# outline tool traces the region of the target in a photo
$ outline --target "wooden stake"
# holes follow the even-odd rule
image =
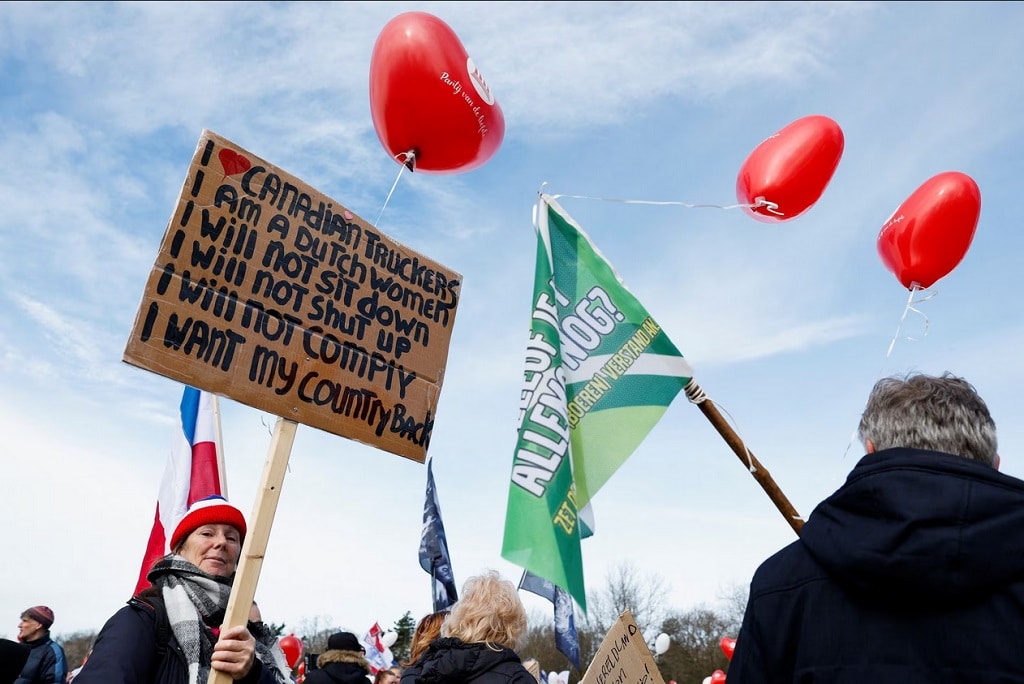
[[[261,484],[249,522],[226,611],[222,631],[234,626],[247,624],[257,585],[290,454],[298,423],[279,417],[274,430]],[[232,676],[211,668],[207,684],[233,684]]]

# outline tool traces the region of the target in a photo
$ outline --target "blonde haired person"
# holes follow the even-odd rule
[[[432,642],[418,660],[403,671],[401,684],[438,684],[455,681],[465,684],[536,684],[536,679],[524,666],[516,651],[527,629],[527,616],[515,585],[491,569],[466,581],[460,596],[441,626],[441,636]]]

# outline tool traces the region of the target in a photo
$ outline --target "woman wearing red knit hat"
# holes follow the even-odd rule
[[[219,495],[195,502],[174,529],[170,542],[171,554],[156,562],[147,576],[152,586],[133,598],[107,621],[97,638],[90,657],[76,678],[76,684],[207,684],[211,667],[244,684],[290,684],[292,679],[277,642],[255,639],[248,626],[236,626],[220,631],[247,527],[242,513]]]

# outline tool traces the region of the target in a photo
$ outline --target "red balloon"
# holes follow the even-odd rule
[[[290,668],[294,669],[301,659],[303,654],[304,649],[302,641],[297,637],[292,634],[279,638],[279,644],[286,657],[286,661]]]
[[[438,174],[464,172],[480,166],[492,157],[502,142],[505,126],[502,110],[456,34],[444,21],[426,12],[414,11],[399,15],[386,24],[376,40],[370,63],[370,106],[374,126],[381,143],[399,163],[406,163],[412,170]],[[410,164],[406,154],[414,153],[414,159]]]
[[[726,680],[726,673],[721,670],[715,670],[712,674],[710,679],[712,684],[725,684]]]
[[[877,249],[883,263],[907,289],[927,288],[954,269],[964,257],[972,241],[980,215],[981,201],[980,190],[972,178],[960,172],[944,172],[930,178],[905,200],[884,224],[877,238]]]
[[[813,114],[794,121],[758,145],[743,163],[737,178],[736,195],[741,204],[761,206],[743,208],[746,213],[757,220],[768,223],[787,221],[801,215],[819,199],[833,176],[844,150],[844,136],[838,124],[830,118]],[[764,206],[763,200],[772,204]]]
[[[720,647],[730,662],[736,645],[736,638],[724,637],[720,641]]]

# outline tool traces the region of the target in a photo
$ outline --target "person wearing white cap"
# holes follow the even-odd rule
[[[174,529],[170,541],[171,554],[154,563],[147,576],[152,586],[133,598],[107,621],[97,638],[92,653],[76,679],[76,684],[206,684],[211,668],[224,673],[240,684],[292,684],[291,673],[277,665],[281,662],[271,653],[262,653],[269,646],[256,640],[247,626],[221,627],[247,527],[242,513],[220,496],[212,496],[194,503]]]

